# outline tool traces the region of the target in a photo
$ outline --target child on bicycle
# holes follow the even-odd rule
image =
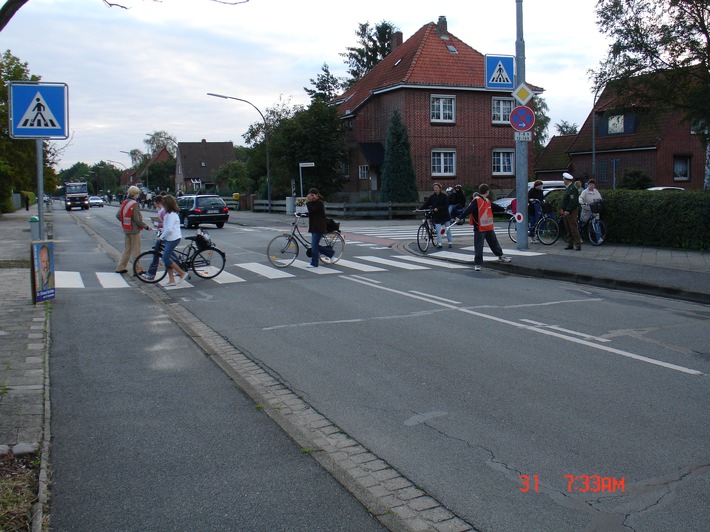
[[[187,275],[173,259],[172,254],[179,243],[181,239],[180,221],[178,215],[179,209],[176,201],[174,197],[168,195],[163,198],[163,203],[166,214],[163,220],[163,229],[160,235],[160,239],[165,243],[163,251],[163,261],[168,269],[169,279],[168,286],[175,286],[182,283]],[[176,272],[179,277],[176,283],[174,275]]]

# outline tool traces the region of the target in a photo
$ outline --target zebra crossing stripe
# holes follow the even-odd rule
[[[240,282],[245,282],[245,279],[242,278],[225,271],[223,271],[217,276],[211,279],[220,284],[228,284]]]
[[[388,266],[409,270],[419,270],[430,269],[429,267],[401,262],[396,261],[384,258],[373,256],[357,256],[355,258]]]
[[[363,264],[344,259],[340,259],[337,263],[337,267],[344,267],[354,269],[359,271],[368,272],[387,271],[386,269],[373,266],[367,264]]]
[[[83,281],[79,272],[67,271],[55,271],[55,284],[56,288],[85,288]],[[121,274],[113,274],[119,276]]]
[[[96,272],[96,276],[99,282],[103,288],[126,288],[130,287],[130,286],[121,274],[105,272]]]
[[[308,271],[308,272],[320,275],[329,274],[339,274],[344,272],[335,269],[330,266],[325,266],[321,264],[316,268],[308,268],[310,263],[305,261],[297,260],[291,265],[297,268]]]
[[[239,263],[234,265],[236,266],[270,279],[294,277],[294,275],[278,269],[255,262],[249,263]]]
[[[469,267],[460,264],[441,261],[440,260],[430,259],[422,257],[406,255],[397,255],[399,256],[394,256],[394,258],[428,265],[437,267],[441,267],[451,269],[469,269]]]

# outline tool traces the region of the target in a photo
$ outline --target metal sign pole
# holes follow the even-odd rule
[[[39,240],[44,240],[44,234],[45,232],[43,214],[44,199],[43,176],[43,139],[37,138],[36,143],[37,176],[37,185],[38,195],[37,200],[39,228]]]
[[[516,140],[516,149],[515,153],[516,167],[516,197],[517,211],[523,215],[523,219],[521,223],[516,224],[517,242],[517,250],[528,250],[528,213],[527,209],[528,199],[528,191],[527,187],[528,179],[528,142],[521,140]],[[516,22],[517,30],[516,51],[517,73],[517,85],[525,84],[525,46],[523,36],[523,13],[522,0],[516,0]]]

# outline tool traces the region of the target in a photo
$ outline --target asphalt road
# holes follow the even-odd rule
[[[232,343],[263,364],[324,415],[476,528],[483,530],[705,530],[710,512],[710,436],[708,326],[710,310],[707,306],[558,282],[517,277],[489,270],[445,269],[402,270],[389,267],[371,273],[336,267],[341,273],[317,275],[291,267],[292,278],[269,279],[235,264],[266,263],[263,252],[273,229],[230,227],[210,232],[229,258],[227,271],[244,280],[228,284],[205,281],[169,294]],[[105,213],[90,212],[87,222],[109,242],[122,242],[110,209]],[[396,250],[346,246],[345,260],[376,264],[361,257],[392,258]]]

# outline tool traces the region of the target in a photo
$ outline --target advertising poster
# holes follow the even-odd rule
[[[33,269],[32,273],[33,297],[34,303],[39,303],[55,299],[55,277],[53,253],[53,240],[32,241],[32,263]]]

